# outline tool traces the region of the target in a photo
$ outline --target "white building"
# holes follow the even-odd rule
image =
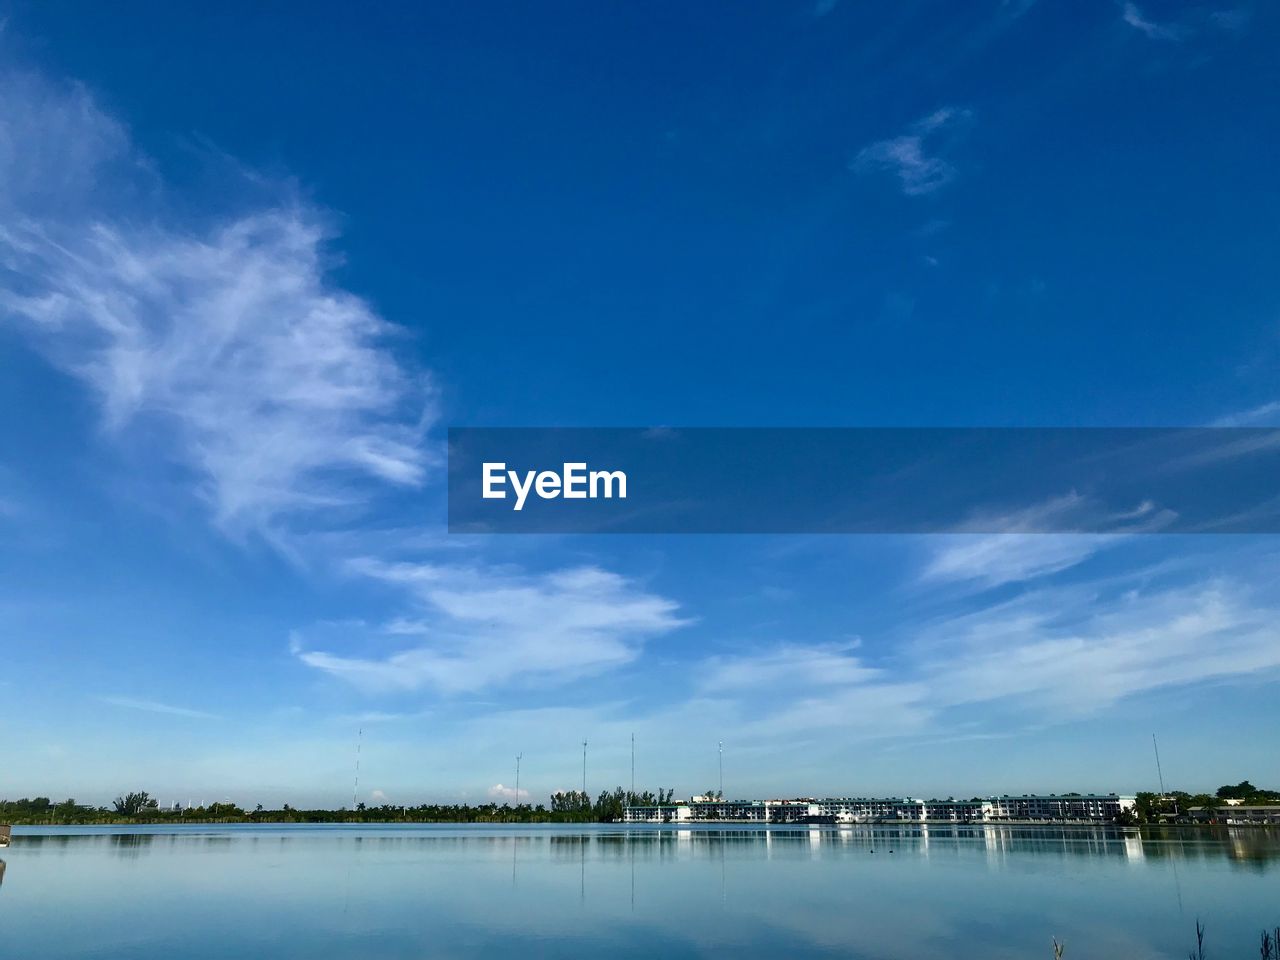
[[[1044,796],[1028,795],[991,798],[992,810],[989,819],[996,820],[1112,822],[1122,811],[1132,810],[1135,805],[1135,796],[1066,794]]]
[[[1211,820],[1229,825],[1252,824],[1280,824],[1280,804],[1272,805],[1257,805],[1235,804],[1218,808],[1193,807],[1188,810],[1188,814],[1196,820],[1207,821]]]
[[[625,806],[623,818],[624,822],[639,823],[659,823],[686,822],[691,819],[689,804],[665,804],[661,805]]]
[[[926,823],[977,823],[1019,821],[1044,821],[1105,823],[1114,821],[1121,812],[1134,808],[1134,796],[1069,794],[1008,796],[959,800],[928,800],[909,798],[809,798],[739,801],[729,801],[707,797],[695,797],[686,804],[624,808],[625,822],[678,822],[791,823],[814,822],[855,823],[913,822]]]

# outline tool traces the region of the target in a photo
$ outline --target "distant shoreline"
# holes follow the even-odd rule
[[[826,823],[766,823],[742,820],[704,820],[660,823],[654,822],[536,820],[446,820],[322,819],[198,818],[186,819],[167,819],[151,820],[116,819],[81,822],[63,822],[43,820],[12,820],[13,827],[113,827],[122,826],[162,828],[172,826],[434,826],[502,827],[521,826],[606,827],[649,829],[685,829],[701,827],[743,827],[793,830],[920,827],[943,827],[972,830],[993,827],[1063,827],[1118,830],[1125,832],[1146,832],[1171,829],[1210,830],[1228,828],[1275,828],[1275,823],[1223,823],[1189,822],[1126,825],[1088,820],[1011,820],[968,823],[940,820]]]

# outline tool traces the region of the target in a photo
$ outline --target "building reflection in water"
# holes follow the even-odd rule
[[[633,856],[719,857],[725,845],[760,848],[766,858],[805,855],[822,857],[859,849],[929,856],[957,846],[976,846],[995,862],[1018,854],[1044,854],[1064,859],[1103,858],[1136,861],[1183,859],[1229,859],[1251,869],[1280,858],[1280,833],[1252,827],[1135,829],[1110,826],[973,824],[831,825],[800,825],[777,827],[747,824],[740,827],[673,826],[630,828],[596,834],[592,840],[604,856],[613,845]],[[588,838],[553,837],[551,842],[573,848]]]
[[[939,858],[960,847],[981,851],[993,862],[1022,853],[1046,854],[1064,859],[1097,857],[1152,862],[1175,860],[1228,860],[1243,869],[1254,870],[1280,859],[1280,830],[1248,826],[1169,826],[1139,829],[1108,826],[933,823],[768,825],[742,824],[619,825],[572,832],[534,827],[514,835],[481,830],[441,830],[426,826],[384,831],[300,830],[181,833],[149,832],[25,834],[19,839],[24,850],[84,844],[109,848],[115,855],[130,858],[168,848],[246,844],[272,847],[311,842],[326,834],[342,853],[361,847],[383,849],[422,847],[488,849],[510,860],[513,884],[529,860],[548,854],[555,860],[583,863],[585,859],[718,858],[753,847],[767,858],[820,857],[891,851]]]

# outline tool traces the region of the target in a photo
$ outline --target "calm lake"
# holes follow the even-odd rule
[[[339,826],[16,828],[12,846],[0,852],[0,956],[7,958],[329,958],[542,957],[691,957],[1028,958],[1052,958],[1051,937],[1066,941],[1066,958],[1186,958],[1197,917],[1207,926],[1206,951],[1216,960],[1257,958],[1259,929],[1280,923],[1280,832],[1243,828],[1138,834],[1109,828],[1021,827],[793,827]]]

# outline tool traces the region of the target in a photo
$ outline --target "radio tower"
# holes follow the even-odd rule
[[[1163,778],[1158,748],[1158,743],[1154,732],[1152,736],[1153,742],[1153,749],[1155,754],[1155,758],[1157,766],[1158,778],[1162,799],[1166,792],[1165,785]]]
[[[355,764],[352,811],[356,811],[357,805],[360,762],[360,757],[362,741],[362,728],[358,728],[358,732]]]

